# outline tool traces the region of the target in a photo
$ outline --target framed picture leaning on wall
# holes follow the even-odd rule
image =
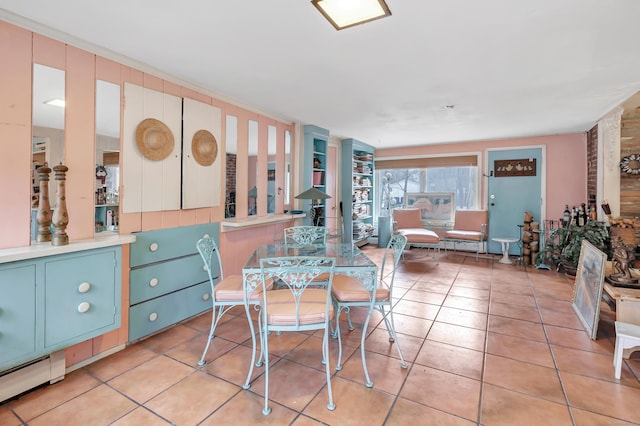
[[[421,217],[423,221],[452,221],[455,209],[454,198],[454,193],[442,192],[429,192],[425,193],[405,193],[405,207],[410,208],[420,208],[421,212]]]
[[[600,303],[602,299],[603,286],[607,255],[586,240],[582,240],[581,250],[575,282],[574,294],[572,306],[581,322],[592,339],[596,340],[598,322],[600,313]]]

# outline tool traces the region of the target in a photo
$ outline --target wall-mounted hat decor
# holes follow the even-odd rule
[[[149,160],[158,161],[165,159],[170,155],[174,148],[174,137],[171,131],[162,121],[153,118],[149,118],[140,122],[136,130],[136,144],[138,149],[143,156]]]
[[[640,154],[630,154],[622,159],[620,163],[620,167],[622,171],[628,174],[632,174],[636,175],[640,174]]]
[[[206,130],[198,130],[192,138],[192,151],[195,161],[202,166],[208,166],[214,163],[217,156],[218,150],[217,142],[215,136]]]

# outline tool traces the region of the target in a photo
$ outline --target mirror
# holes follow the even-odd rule
[[[96,232],[109,231],[114,231],[118,230],[119,184],[120,171],[119,164],[120,132],[120,85],[99,80],[96,83],[96,155],[95,162],[96,166],[95,201],[96,206],[95,217]]]
[[[288,130],[286,130],[284,136],[285,163],[284,190],[284,211],[288,213],[291,209],[290,196],[291,198],[291,141],[291,132]]]
[[[249,120],[248,125],[248,206],[248,215],[250,216],[257,215],[257,179],[258,157],[258,122],[254,120]]]
[[[33,209],[37,209],[39,202],[39,181],[36,170],[46,162],[51,167],[63,162],[64,158],[65,72],[59,69],[37,64],[33,64],[32,131],[32,184],[31,203]],[[50,174],[49,187],[49,199],[52,210],[55,206],[56,198],[56,188],[52,173]]]
[[[268,164],[267,171],[268,187],[267,214],[275,214],[276,188],[276,167],[277,159],[276,155],[277,149],[277,131],[275,126],[269,125],[268,128]]]
[[[225,137],[226,163],[225,208],[225,218],[234,218],[236,214],[235,206],[236,202],[236,183],[237,179],[236,170],[236,166],[238,138],[238,121],[235,116],[227,115],[226,118],[226,132]]]

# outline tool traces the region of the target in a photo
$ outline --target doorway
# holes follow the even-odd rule
[[[543,150],[540,146],[535,148],[496,150],[488,150],[488,187],[489,233],[488,252],[497,254],[501,253],[501,244],[491,240],[491,238],[521,238],[521,227],[524,222],[524,212],[526,211],[533,215],[533,221],[542,222],[541,212],[544,201],[542,197],[543,169]],[[525,166],[532,165],[535,159],[535,175],[519,175],[515,172],[500,170],[496,170],[496,161],[499,161],[498,166],[504,165],[500,160],[520,160]],[[509,255],[521,256],[521,244],[511,244],[509,248]],[[518,161],[512,164],[517,165]],[[509,176],[500,176],[505,174]]]

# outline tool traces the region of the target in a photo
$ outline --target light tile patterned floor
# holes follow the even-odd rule
[[[491,259],[451,254],[437,265],[432,260],[416,257],[414,248],[396,275],[395,301],[396,323],[409,369],[401,369],[397,353],[377,315],[370,325],[366,344],[368,365],[375,387],[365,388],[359,347],[361,328],[349,332],[345,322],[342,326],[345,355],[344,368],[331,377],[337,410],[328,412],[325,378],[319,355],[321,338],[319,334],[285,333],[269,337],[272,356],[271,382],[272,414],[263,417],[264,368],[256,368],[250,390],[242,390],[250,355],[249,330],[242,310],[234,310],[220,326],[204,367],[197,366],[209,326],[210,314],[202,315],[133,345],[105,359],[70,373],[59,383],[42,387],[0,404],[0,425],[219,425],[223,424],[364,425],[619,425],[640,423],[640,358],[637,353],[623,365],[621,380],[615,380],[612,362],[614,332],[612,311],[603,303],[597,341],[590,340],[571,308],[572,282],[558,273],[497,263]],[[371,245],[362,248],[378,263],[383,250]],[[337,358],[336,340],[330,341],[332,366]],[[356,311],[351,314],[360,327],[365,313]]]

